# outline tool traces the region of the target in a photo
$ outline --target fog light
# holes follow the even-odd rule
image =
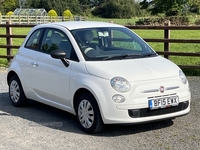
[[[121,95],[117,94],[113,96],[112,99],[114,102],[119,103],[123,103],[125,101],[125,97]]]

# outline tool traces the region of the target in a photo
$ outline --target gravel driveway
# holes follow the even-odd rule
[[[72,115],[63,111],[32,101],[30,103],[27,107],[19,108],[12,106],[8,96],[8,87],[6,83],[6,69],[2,68],[0,70],[0,145],[0,150],[32,150],[30,149],[39,150],[67,150],[117,150],[172,150],[200,150],[200,95],[199,91],[200,83],[200,77],[188,77],[192,94],[191,107],[191,112],[187,115],[171,121],[164,121],[139,125],[119,126],[115,125],[107,126],[104,132],[96,135],[88,135],[81,131],[77,125],[75,117]]]

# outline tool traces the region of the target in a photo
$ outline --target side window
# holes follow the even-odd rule
[[[42,30],[36,30],[30,37],[25,46],[25,47],[30,49],[37,50],[39,49],[39,43],[42,32]]]
[[[76,55],[73,48],[71,43],[66,35],[62,31],[54,29],[46,29],[44,34],[41,46],[41,51],[45,53],[50,54],[52,51],[57,50],[62,50],[66,52],[66,58],[68,59],[72,59],[74,60],[75,55]]]

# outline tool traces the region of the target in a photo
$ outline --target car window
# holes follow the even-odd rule
[[[93,28],[79,29],[71,31],[80,48],[81,51],[85,59],[86,60],[93,61],[97,60],[126,59],[132,59],[139,58],[154,57],[158,55],[152,50],[150,46],[145,43],[142,39],[135,34],[135,33],[128,29],[123,27],[103,27],[101,28]]]
[[[30,49],[37,50],[39,49],[39,44],[40,38],[42,34],[42,31],[44,30],[39,29],[41,30],[36,30],[30,37],[25,45],[25,47]]]
[[[85,29],[81,30],[77,30],[76,32],[72,32],[74,33],[75,38],[80,46],[89,46],[94,45],[92,46],[99,45],[100,45],[99,37],[98,34],[98,30],[94,29]]]
[[[62,50],[66,52],[66,57],[67,59],[71,59],[73,60],[77,59],[77,57],[74,50],[72,45],[70,41],[64,32],[60,31],[61,30],[51,29],[46,29],[44,33],[44,34],[41,46],[41,51],[45,53],[50,54],[52,51],[57,50]]]
[[[110,39],[112,42],[111,46],[114,47],[118,48],[122,48],[130,50],[142,51],[142,48],[137,41],[134,41],[130,36],[123,32],[118,30],[112,30],[111,32],[112,36],[111,34],[111,39]]]

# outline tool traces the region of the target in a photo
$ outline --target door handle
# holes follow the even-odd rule
[[[31,65],[34,67],[38,67],[38,66],[37,62],[31,62]]]

